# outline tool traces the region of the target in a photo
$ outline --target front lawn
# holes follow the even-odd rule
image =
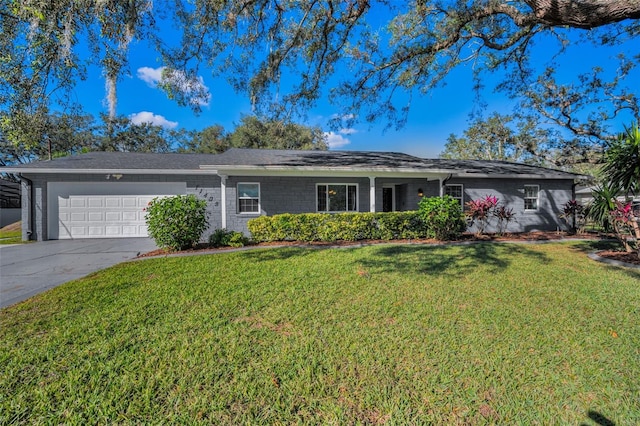
[[[64,286],[0,312],[0,423],[86,424],[129,423],[278,424],[590,424],[640,424],[640,272],[601,265],[587,258],[588,242],[534,245],[494,244],[442,247],[411,245],[388,245],[342,249],[264,249],[196,257],[160,258],[123,264]]]

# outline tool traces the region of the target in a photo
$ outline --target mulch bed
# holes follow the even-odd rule
[[[636,251],[631,253],[620,251],[601,251],[596,253],[599,256],[606,259],[614,260],[626,263],[640,266],[640,259]]]
[[[609,239],[609,235],[596,233],[576,234],[569,234],[562,232],[532,232],[500,235],[487,235],[477,236],[473,234],[464,234],[460,239],[453,242],[496,241],[500,242],[515,241],[535,241],[540,242],[573,239]],[[304,247],[344,247],[369,245],[389,243],[408,244],[443,244],[442,241],[431,239],[420,239],[418,240],[370,240],[326,242],[295,242],[291,241],[251,244],[250,247],[266,247],[281,246]],[[214,248],[205,243],[201,243],[190,249],[177,252],[161,249],[142,254],[138,257],[162,256],[172,254],[180,254],[211,253],[232,250],[230,247]],[[598,256],[627,263],[640,265],[640,260],[636,253],[609,250],[597,252]]]

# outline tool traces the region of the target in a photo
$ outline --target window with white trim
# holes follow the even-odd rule
[[[317,197],[317,212],[347,212],[358,211],[358,204],[357,200],[358,186],[357,184],[317,184],[317,189],[316,193]]]
[[[540,185],[524,185],[524,207],[525,211],[534,211],[538,210],[539,186]]]
[[[464,193],[462,184],[446,184],[444,190],[444,195],[447,195],[459,201],[460,206],[463,210],[464,206]]]
[[[260,213],[260,183],[237,183],[238,213]]]

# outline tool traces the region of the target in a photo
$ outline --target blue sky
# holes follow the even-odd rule
[[[307,121],[300,124],[316,125],[327,131],[327,136],[331,149],[358,150],[397,151],[424,157],[437,157],[444,148],[447,137],[452,133],[459,135],[467,128],[469,115],[474,108],[476,99],[473,89],[471,65],[454,70],[447,78],[444,86],[436,89],[425,95],[414,94],[411,108],[406,126],[399,130],[392,128],[383,131],[386,123],[381,122],[372,126],[367,123],[362,123],[352,128],[329,132],[328,122],[338,111],[336,107],[322,101],[308,114]],[[210,97],[201,101],[202,113],[196,114],[189,108],[179,106],[156,87],[163,65],[158,58],[158,54],[149,48],[144,41],[134,41],[130,47],[130,75],[121,79],[118,84],[118,95],[117,114],[130,117],[134,122],[146,121],[169,128],[199,130],[218,123],[230,132],[240,120],[241,116],[252,113],[251,106],[245,95],[235,93],[223,77],[214,79],[205,69],[201,69],[200,83],[208,89]],[[610,49],[580,48],[572,50],[563,58],[561,71],[564,77],[570,80],[594,65],[602,65],[609,62],[616,52]],[[100,68],[90,68],[88,80],[77,85],[76,96],[86,111],[97,117],[100,112],[107,112],[104,81]],[[492,91],[491,81],[499,81],[500,75],[487,76],[489,83],[482,95],[487,105],[485,116],[495,112],[506,114],[512,113],[514,102]],[[543,43],[538,46],[540,66],[545,67],[548,46]]]
[[[466,127],[468,116],[474,105],[473,83],[470,69],[459,69],[454,72],[445,87],[439,88],[427,95],[414,97],[406,126],[399,130],[392,128],[385,130],[385,123],[381,122],[372,126],[367,123],[361,123],[353,128],[330,132],[328,122],[338,111],[336,107],[323,102],[307,114],[307,121],[300,124],[316,125],[327,131],[331,149],[356,150],[397,151],[427,157],[437,157],[442,150],[449,133],[461,134]],[[132,47],[130,74],[119,82],[117,112],[134,120],[147,121],[170,128],[201,129],[218,123],[230,132],[240,120],[241,116],[252,113],[251,105],[246,95],[235,93],[223,77],[215,79],[205,73],[201,73],[202,83],[210,90],[210,101],[201,104],[203,110],[197,115],[189,107],[180,107],[156,87],[163,64],[156,61],[155,54],[140,44]],[[100,68],[92,68],[88,80],[78,86],[76,95],[86,111],[96,116],[101,112],[106,112],[104,80]],[[492,108],[500,108],[501,112],[507,113],[511,112],[511,103],[492,95]]]

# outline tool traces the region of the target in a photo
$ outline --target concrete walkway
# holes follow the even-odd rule
[[[94,272],[134,258],[140,253],[148,252],[157,248],[154,242],[147,238],[120,238],[110,239],[60,240],[14,245],[0,245],[0,308],[12,305],[47,290],[69,281],[80,278]]]

